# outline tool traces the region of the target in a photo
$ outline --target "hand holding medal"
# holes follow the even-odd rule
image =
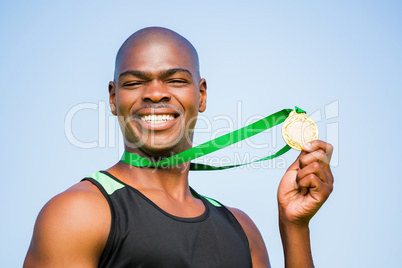
[[[282,136],[286,143],[292,148],[296,150],[302,151],[297,159],[288,169],[282,179],[278,191],[278,199],[281,229],[289,228],[288,225],[307,226],[309,221],[322,205],[328,197],[332,191],[334,179],[329,164],[333,149],[331,145],[323,141],[318,140],[318,128],[314,121],[304,113],[298,113],[294,110],[285,121],[282,127]]]

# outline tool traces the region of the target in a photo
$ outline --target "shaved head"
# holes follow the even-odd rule
[[[192,44],[185,38],[179,34],[169,29],[160,27],[149,27],[140,30],[131,35],[122,45],[118,51],[116,58],[115,65],[114,81],[117,81],[119,74],[120,64],[124,61],[126,57],[134,48],[142,46],[151,46],[155,44],[162,45],[174,45],[184,53],[189,55],[192,61],[196,77],[200,77],[199,68],[199,63],[198,54],[196,50]]]
[[[118,116],[125,140],[125,146],[133,150],[142,149],[137,153],[145,153],[151,155],[169,155],[173,148],[178,152],[191,148],[193,131],[198,113],[204,111],[206,107],[206,80],[200,77],[197,52],[191,43],[181,35],[168,29],[159,27],[151,27],[139,30],[130,36],[121,46],[116,57],[114,80],[109,82],[109,97],[112,113]],[[159,123],[149,121],[146,117],[150,115],[168,116],[170,120]]]

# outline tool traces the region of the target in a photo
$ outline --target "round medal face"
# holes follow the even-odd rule
[[[303,113],[297,113],[293,110],[283,124],[282,129],[282,136],[285,142],[292,148],[296,150],[302,150],[302,145],[313,140],[318,139],[318,128],[315,122],[309,117]]]

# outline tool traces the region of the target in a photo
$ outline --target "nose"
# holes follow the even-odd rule
[[[148,85],[145,89],[142,97],[143,101],[158,103],[156,102],[168,101],[172,98],[169,91],[167,87],[161,83],[156,82],[158,81],[154,81]]]

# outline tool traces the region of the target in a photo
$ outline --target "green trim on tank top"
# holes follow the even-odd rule
[[[222,205],[213,199],[205,196],[201,195],[203,197],[207,200],[213,205],[216,207],[222,207]]]
[[[88,177],[90,177],[97,181],[104,189],[107,193],[108,195],[112,195],[115,191],[125,187],[125,185],[117,181],[105,174],[100,172],[95,172]],[[202,195],[200,195],[216,207],[221,207],[222,205],[213,199]],[[192,193],[194,197],[199,198],[193,193]]]
[[[213,206],[218,207],[222,207],[222,205],[220,203],[213,199],[199,194],[197,193],[196,195],[193,189],[191,188],[190,187],[190,191],[194,198],[198,199],[200,198],[198,197],[201,196],[211,203]],[[199,195],[199,196],[198,196],[197,195],[197,194]]]
[[[101,185],[107,193],[108,195],[112,195],[115,191],[125,187],[125,185],[114,180],[107,175],[100,172],[95,172],[88,177],[90,177],[97,181],[97,182],[101,184]]]

